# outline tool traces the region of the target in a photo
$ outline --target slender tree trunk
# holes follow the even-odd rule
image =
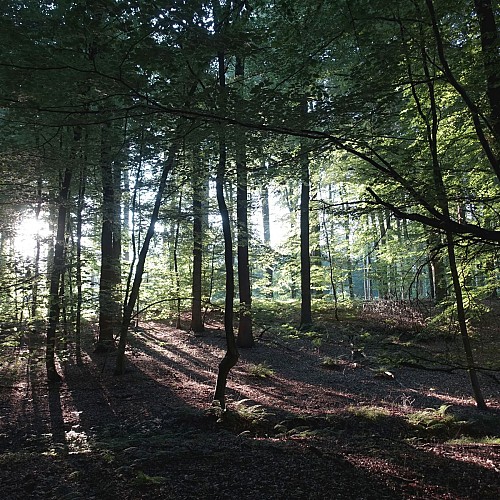
[[[448,232],[446,235],[449,261],[456,301],[457,315],[463,345],[466,359],[467,368],[475,401],[478,409],[487,409],[481,390],[475,366],[473,352],[469,337],[461,285],[457,268],[455,253],[455,246],[452,233]]]
[[[438,109],[435,98],[434,80],[430,78],[431,76],[425,51],[425,49],[422,49],[422,61],[427,83],[431,115],[430,119],[419,107],[423,121],[426,125],[428,143],[432,159],[432,164],[437,203],[445,216],[449,219],[450,213],[448,199],[445,187],[438,153],[437,140],[439,122],[438,113]],[[473,353],[468,332],[461,285],[457,268],[453,235],[450,231],[446,231],[446,241],[453,286],[455,294],[458,321],[466,358],[467,367],[475,400],[478,408],[485,409],[486,405],[481,392],[473,358]],[[433,3],[429,0],[427,0],[429,4]]]
[[[54,247],[54,255],[50,278],[49,295],[49,315],[46,342],[46,369],[48,382],[59,382],[62,378],[58,373],[55,364],[56,332],[61,306],[59,293],[61,277],[63,273],[65,264],[64,259],[64,249],[67,209],[71,179],[71,170],[68,166],[65,170],[59,196],[59,204],[56,237]]]
[[[222,221],[222,226],[224,239],[225,283],[226,294],[225,301],[224,322],[226,338],[226,351],[225,355],[219,364],[216,385],[213,399],[217,402],[223,410],[226,408],[225,399],[227,380],[230,371],[237,362],[239,358],[239,354],[237,346],[233,323],[234,305],[234,280],[233,257],[231,227],[229,214],[224,195],[224,187],[226,163],[226,141],[223,127],[220,132],[219,145],[219,158],[216,181],[216,189],[217,201]],[[225,79],[225,61],[224,51],[219,51],[218,58],[219,84],[222,96],[222,100],[226,98]]]
[[[333,261],[330,244],[330,240],[328,232],[328,228],[326,222],[325,210],[323,210],[323,225],[329,264],[329,271],[330,283],[332,291],[334,302],[334,310],[335,318],[338,322],[339,319],[338,314],[338,303],[337,290],[334,277],[333,265]]]
[[[86,174],[86,162],[84,161],[80,169],[79,188],[78,195],[76,221],[76,274],[77,300],[75,332],[75,342],[76,358],[78,363],[82,362],[81,353],[81,324],[83,300],[82,273],[82,241],[83,219],[83,212],[85,204]]]
[[[123,252],[123,258],[125,262],[130,262],[130,194],[130,188],[129,171],[127,167],[125,167],[123,173],[123,213],[122,236],[122,243],[125,248]]]
[[[181,330],[181,316],[180,279],[179,269],[178,262],[178,250],[180,234],[181,213],[182,207],[182,188],[179,194],[179,198],[177,210],[177,219],[175,231],[173,254],[174,266],[174,271],[176,286],[176,294],[177,298],[176,301],[177,305],[176,310],[176,328]]]
[[[249,258],[248,202],[248,178],[246,156],[246,141],[245,132],[241,131],[236,141],[237,198],[237,212],[238,246],[237,250],[238,260],[239,311],[239,321],[237,341],[239,347],[248,348],[254,346],[254,340],[252,330],[251,299],[252,301]],[[235,75],[237,79],[240,79],[241,86],[243,86],[244,72],[244,62],[242,58],[237,55],[236,60]]]
[[[59,289],[65,266],[65,234],[67,222],[68,206],[72,174],[71,164],[65,168],[59,193],[56,238],[54,243],[53,256],[53,261],[50,267],[49,302],[49,314],[46,341],[46,353],[45,357],[47,377],[48,383],[55,383],[60,382],[62,378],[57,371],[55,364],[56,336],[57,325],[59,321],[60,311],[61,305],[59,293]],[[76,142],[80,140],[81,136],[81,130],[78,126],[73,129],[73,140],[75,141],[71,149],[70,161],[72,161],[76,155]]]
[[[261,189],[262,218],[263,228],[264,243],[267,249],[271,250],[270,243],[271,238],[270,227],[269,195],[269,191],[267,185],[264,185]],[[271,265],[267,265],[265,270],[267,277],[267,287],[266,296],[269,298],[273,298],[273,292],[272,288],[273,284],[273,269]]]
[[[317,297],[323,297],[323,277],[321,272],[322,264],[321,246],[320,242],[321,224],[321,219],[320,209],[309,210],[310,225],[310,250],[311,276],[311,294]],[[311,173],[310,176],[310,191],[309,195],[310,199],[317,199],[317,194],[320,187],[311,178]]]
[[[347,277],[349,296],[350,300],[355,298],[354,289],[353,275],[352,268],[351,249],[350,240],[350,235],[349,218],[347,218],[345,230],[345,237],[347,249],[346,255],[347,271]]]
[[[309,162],[308,153],[304,145],[301,145],[300,159],[301,175],[301,193],[300,216],[300,250],[301,272],[301,306],[300,329],[306,330],[312,326],[313,322],[312,317],[311,294],[311,272],[309,220],[310,188]]]
[[[130,292],[124,305],[117,354],[115,369],[115,374],[120,375],[124,373],[125,365],[125,352],[127,341],[128,330],[136,304],[138,300],[139,292],[143,277],[146,259],[152,237],[154,236],[155,228],[159,213],[168,176],[173,167],[178,148],[177,141],[171,147],[169,156],[164,166],[160,180],[150,221],[138,258],[134,277]]]
[[[38,288],[40,269],[41,238],[39,233],[37,231],[36,238],[36,243],[34,267],[34,272],[32,288],[32,294],[31,315],[34,320],[37,316],[38,308]],[[38,222],[41,210],[42,200],[42,179],[39,177],[37,181],[37,188],[36,193],[37,199],[37,203],[35,211],[35,217]]]
[[[191,324],[191,330],[196,333],[204,332],[204,327],[202,311],[203,257],[203,209],[202,205],[203,201],[202,196],[203,195],[201,187],[204,182],[204,173],[201,168],[201,162],[199,158],[199,150],[194,155],[192,180],[193,202],[193,262],[192,285]]]
[[[369,253],[366,257],[364,271],[364,294],[365,300],[372,300],[373,298],[372,282],[371,275],[372,261],[371,256]]]

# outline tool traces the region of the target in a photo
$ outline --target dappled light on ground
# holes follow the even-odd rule
[[[446,442],[468,433],[494,437],[500,415],[493,408],[485,418],[474,409],[465,372],[445,373],[401,367],[391,367],[392,378],[380,377],[381,371],[369,349],[361,362],[351,360],[350,346],[340,338],[329,338],[318,347],[308,336],[290,338],[269,336],[258,341],[254,349],[242,350],[239,362],[230,374],[228,389],[229,411],[222,415],[210,409],[218,364],[224,353],[225,343],[220,324],[198,336],[155,321],[130,332],[125,375],[113,376],[115,354],[98,355],[88,345],[79,364],[68,358],[58,366],[65,379],[59,387],[45,385],[41,339],[33,334],[28,347],[22,347],[16,363],[3,365],[9,377],[1,392],[0,474],[6,498],[63,498],[71,493],[71,498],[304,498],[476,498],[496,498],[500,457],[499,440],[484,444]],[[484,377],[483,389],[491,407],[498,408],[498,386],[492,378]]]

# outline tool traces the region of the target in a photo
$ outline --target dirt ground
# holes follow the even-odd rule
[[[230,374],[227,393],[229,411],[222,415],[211,405],[218,364],[224,353],[224,335],[220,322],[213,316],[202,335],[174,328],[165,322],[148,322],[132,333],[125,376],[113,376],[115,355],[94,354],[90,343],[79,361],[70,356],[59,365],[64,383],[51,387],[45,382],[42,343],[44,334],[25,334],[21,346],[4,348],[1,355],[0,418],[0,497],[7,499],[132,499],[149,498],[186,499],[392,499],[404,498],[447,499],[500,499],[500,405],[498,371],[479,373],[483,393],[490,409],[484,413],[475,409],[466,372],[443,364],[426,364],[422,359],[437,349],[444,355],[451,345],[428,345],[410,362],[394,361],[409,344],[392,340],[383,346],[378,342],[364,344],[362,354],[352,350],[360,324],[333,325],[319,334],[275,335],[271,329],[256,327],[256,347],[241,351],[240,361]]]

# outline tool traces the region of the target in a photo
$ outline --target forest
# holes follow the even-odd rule
[[[267,498],[498,498],[500,487],[500,45],[498,0],[24,0],[1,0],[0,16],[0,493],[6,499]]]

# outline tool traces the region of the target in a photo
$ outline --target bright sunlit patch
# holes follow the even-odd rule
[[[45,220],[37,219],[33,217],[24,218],[16,228],[16,236],[14,242],[16,251],[26,257],[30,257],[34,255],[37,239],[43,239],[48,237],[50,233],[48,224]]]

